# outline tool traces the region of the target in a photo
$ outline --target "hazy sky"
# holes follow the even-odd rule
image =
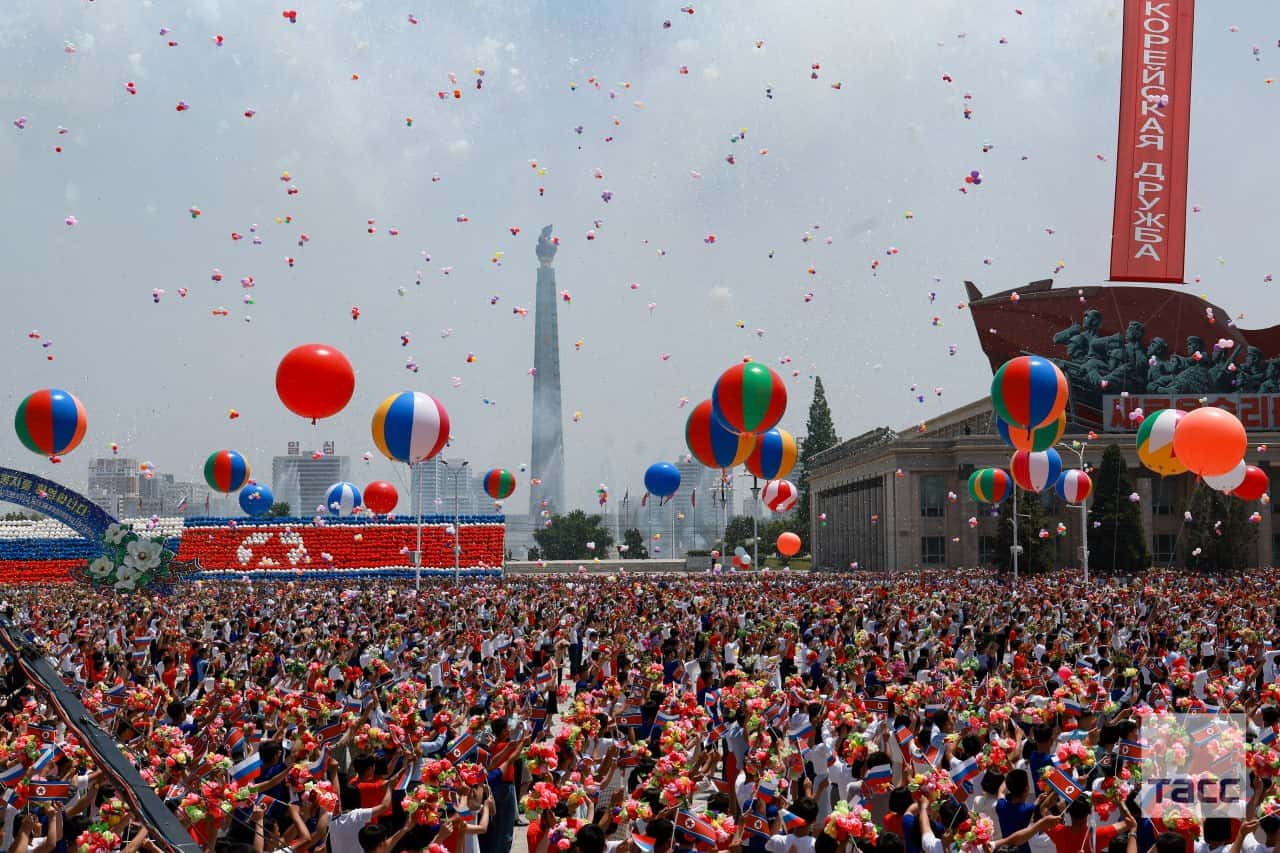
[[[821,375],[842,438],[879,425],[902,426],[984,395],[991,375],[962,302],[965,277],[992,291],[1058,273],[1063,284],[1097,283],[1107,276],[1118,87],[1121,0],[698,2],[689,15],[676,3],[474,2],[262,0],[7,0],[0,9],[3,200],[5,412],[36,387],[60,386],[80,396],[90,416],[86,441],[58,467],[26,451],[9,428],[0,440],[3,462],[82,485],[88,461],[110,445],[185,479],[197,479],[206,454],[223,446],[240,450],[263,478],[291,438],[356,456],[356,481],[395,476],[381,457],[365,467],[370,415],[383,396],[407,388],[437,395],[453,418],[454,454],[482,468],[528,463],[533,320],[512,310],[532,307],[538,228],[555,223],[559,285],[573,296],[560,310],[568,502],[592,504],[598,483],[638,492],[646,464],[683,453],[683,421],[723,369],[748,354],[782,371],[792,396],[784,427],[801,434],[815,373]],[[1280,219],[1280,82],[1280,6],[1270,0],[1199,3],[1192,121],[1187,271],[1200,291],[1257,327],[1280,322],[1280,305],[1263,276],[1280,269],[1274,230]],[[314,429],[276,401],[273,370],[285,350],[311,340],[341,347],[358,369],[356,394],[345,412]],[[982,186],[957,192],[970,169],[982,170]],[[914,402],[912,383],[928,390],[927,406]]]

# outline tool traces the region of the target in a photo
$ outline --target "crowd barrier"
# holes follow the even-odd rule
[[[125,520],[141,533],[162,537],[193,580],[226,578],[334,580],[379,577],[408,578],[418,573],[412,556],[418,542],[417,521],[403,517],[365,517],[313,519],[309,518],[236,519],[198,517]],[[60,523],[45,519],[33,522],[5,522],[0,525],[0,583],[44,583],[71,580],[69,571],[100,553],[98,543],[80,537]],[[505,529],[502,516],[462,516],[458,527],[459,573],[465,577],[500,575],[504,559]],[[455,571],[453,517],[433,516],[422,518],[421,575],[452,577]]]

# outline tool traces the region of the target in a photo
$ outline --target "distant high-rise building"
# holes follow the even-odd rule
[[[445,466],[439,456],[412,466],[409,501],[409,514],[416,516],[420,510],[422,515],[440,515],[451,516],[455,511],[454,477],[457,477],[457,513],[461,515],[482,515],[499,513],[493,502],[484,491],[480,471],[472,471],[472,465],[462,466],[462,459],[450,459]]]
[[[536,516],[543,510],[542,502],[546,501],[548,510],[553,514],[565,513],[563,427],[559,357],[556,280],[553,264],[558,244],[551,237],[552,225],[542,229],[536,248],[539,265],[536,284],[535,307],[535,332],[532,423],[531,478],[540,480],[541,486],[530,490],[530,514]]]
[[[105,510],[118,517],[125,511],[125,505],[130,501],[136,502],[139,495],[139,482],[141,478],[138,459],[114,456],[94,458],[89,461],[86,495]]]
[[[337,482],[347,481],[350,477],[351,463],[350,457],[334,455],[332,442],[325,442],[324,454],[315,459],[312,455],[303,455],[299,442],[289,442],[287,455],[272,457],[272,490],[275,501],[288,503],[292,515],[305,517],[315,513],[325,502],[328,489]]]

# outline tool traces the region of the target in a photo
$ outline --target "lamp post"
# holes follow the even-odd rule
[[[1079,504],[1081,523],[1081,556],[1084,574],[1084,581],[1087,588],[1090,579],[1089,572],[1088,527],[1088,519],[1087,498]],[[1072,440],[1070,444],[1062,443],[1057,444],[1059,448],[1074,453],[1077,457],[1079,469],[1083,472],[1085,471],[1085,453],[1089,443]]]
[[[454,576],[455,585],[460,584],[460,555],[461,551],[460,538],[459,485],[458,481],[463,471],[469,464],[469,460],[462,460],[459,466],[455,468],[445,459],[441,459],[441,464],[448,468],[448,474],[453,482],[453,490],[455,509],[454,540],[455,569]]]

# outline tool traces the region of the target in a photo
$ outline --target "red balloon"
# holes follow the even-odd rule
[[[278,366],[276,376],[276,389],[281,402],[291,411],[314,422],[318,419],[331,416],[341,411],[351,399],[355,385],[354,371],[346,356],[335,348],[321,344],[307,344],[294,348],[285,355]]]
[[[1269,487],[1269,476],[1260,468],[1253,465],[1246,465],[1244,482],[1231,493],[1244,501],[1254,501],[1260,499],[1267,491]]]
[[[383,481],[375,481],[366,486],[362,494],[364,506],[376,514],[390,514],[395,508],[398,502],[398,493],[393,484]]]

